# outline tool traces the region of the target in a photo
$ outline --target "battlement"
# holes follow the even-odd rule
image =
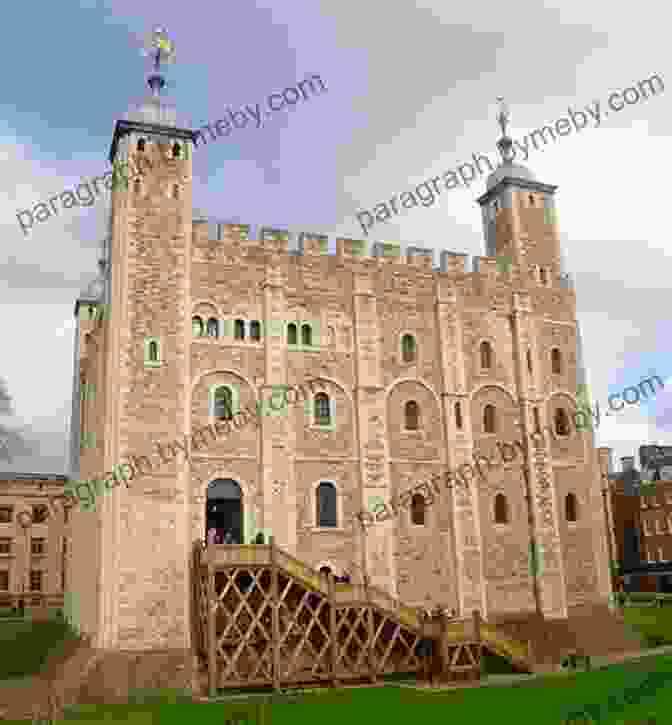
[[[497,282],[511,282],[514,277],[515,263],[502,264],[502,260],[491,256],[477,256],[473,258],[473,266],[468,263],[470,255],[460,252],[442,250],[439,254],[439,267],[434,267],[434,249],[410,245],[403,255],[400,242],[371,241],[369,247],[366,240],[337,237],[334,241],[335,252],[330,252],[330,237],[325,234],[304,231],[295,234],[285,229],[263,226],[253,229],[252,225],[234,222],[214,221],[204,218],[195,218],[193,224],[193,246],[211,250],[220,242],[233,247],[236,253],[244,255],[247,250],[253,254],[265,250],[295,258],[334,257],[341,263],[361,263],[369,268],[372,262],[378,266],[389,265],[405,265],[418,271],[435,273],[439,277],[466,277],[476,285],[484,283],[489,287]],[[554,280],[550,286],[573,290],[572,280],[566,274]]]

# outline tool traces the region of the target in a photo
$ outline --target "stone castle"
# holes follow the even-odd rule
[[[573,285],[562,267],[554,186],[540,182],[511,158],[511,142],[502,123],[501,161],[480,199],[487,256],[477,258],[472,272],[465,254],[443,251],[435,269],[432,249],[410,248],[403,257],[398,244],[374,244],[370,257],[363,241],[338,238],[330,255],[326,236],[304,232],[291,252],[288,232],[263,227],[254,237],[246,225],[208,222],[192,212],[193,133],[173,121],[157,96],[115,127],[109,161],[150,158],[151,171],[112,191],[110,226],[97,281],[78,299],[72,427],[72,479],[95,479],[133,457],[157,456],[157,445],[187,439],[193,431],[267,398],[278,387],[318,378],[323,388],[308,403],[264,412],[259,422],[152,468],[145,475],[98,498],[94,510],[72,510],[69,548],[70,618],[102,648],[190,648],[190,559],[191,545],[215,525],[231,531],[236,542],[250,543],[259,530],[273,535],[278,546],[314,567],[363,576],[408,604],[439,603],[464,615],[478,608],[484,617],[535,609],[535,588],[530,566],[531,534],[544,554],[536,591],[546,617],[563,617],[580,604],[605,602],[611,592],[605,511],[601,497],[599,461],[590,430],[570,435],[566,423],[577,407],[577,390],[585,383]],[[430,505],[416,494],[409,511],[365,529],[352,522],[355,514],[375,501],[388,500],[445,469],[471,462],[475,452],[497,457],[496,442],[513,442],[548,424],[556,430],[523,466],[523,459],[501,466],[463,496],[447,490]]]

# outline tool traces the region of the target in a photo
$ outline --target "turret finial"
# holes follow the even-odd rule
[[[510,110],[508,104],[504,101],[504,97],[498,95],[497,100],[500,105],[500,111],[497,117],[498,122],[502,132],[502,136],[497,143],[502,159],[504,163],[511,163],[514,156],[512,152],[513,141],[508,134],[508,126],[510,119]]]

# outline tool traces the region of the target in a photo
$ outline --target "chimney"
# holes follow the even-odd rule
[[[634,471],[634,456],[627,456],[625,457],[621,457],[621,463],[623,473]]]

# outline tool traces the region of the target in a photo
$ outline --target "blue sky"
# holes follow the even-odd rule
[[[4,70],[0,116],[4,184],[0,189],[0,320],[3,332],[0,370],[15,401],[16,419],[40,443],[40,459],[28,462],[34,470],[63,472],[72,375],[74,300],[95,274],[98,247],[107,227],[108,200],[64,211],[23,237],[15,213],[109,169],[108,157],[114,123],[146,95],[147,61],[137,52],[142,38],[158,23],[166,27],[177,48],[177,63],[168,69],[168,96],[191,128],[223,116],[226,109],[255,104],[317,72],[329,90],[270,118],[261,129],[247,127],[194,153],[194,207],[213,217],[330,235],[362,238],[355,214],[456,166],[477,151],[493,155],[497,134],[495,97],[505,95],[511,107],[511,131],[515,138],[595,101],[657,73],[667,82],[665,92],[531,154],[526,164],[541,181],[558,185],[557,203],[563,248],[574,279],[592,397],[605,406],[607,396],[655,372],[666,380],[672,378],[669,305],[670,243],[663,218],[669,203],[670,116],[672,109],[672,76],[667,23],[658,21],[661,5],[645,1],[633,8],[605,2],[450,4],[439,0],[351,3],[334,0],[214,3],[196,0],[189,3],[64,1],[54,4],[26,0],[5,7],[0,55]],[[485,191],[483,177],[470,186],[446,193],[430,208],[419,207],[373,227],[369,240],[421,246],[443,249],[482,255],[484,247],[477,197]],[[630,455],[641,442],[654,439],[672,445],[672,426],[664,393],[650,405],[630,408],[602,423],[596,442],[615,447],[615,456]]]

